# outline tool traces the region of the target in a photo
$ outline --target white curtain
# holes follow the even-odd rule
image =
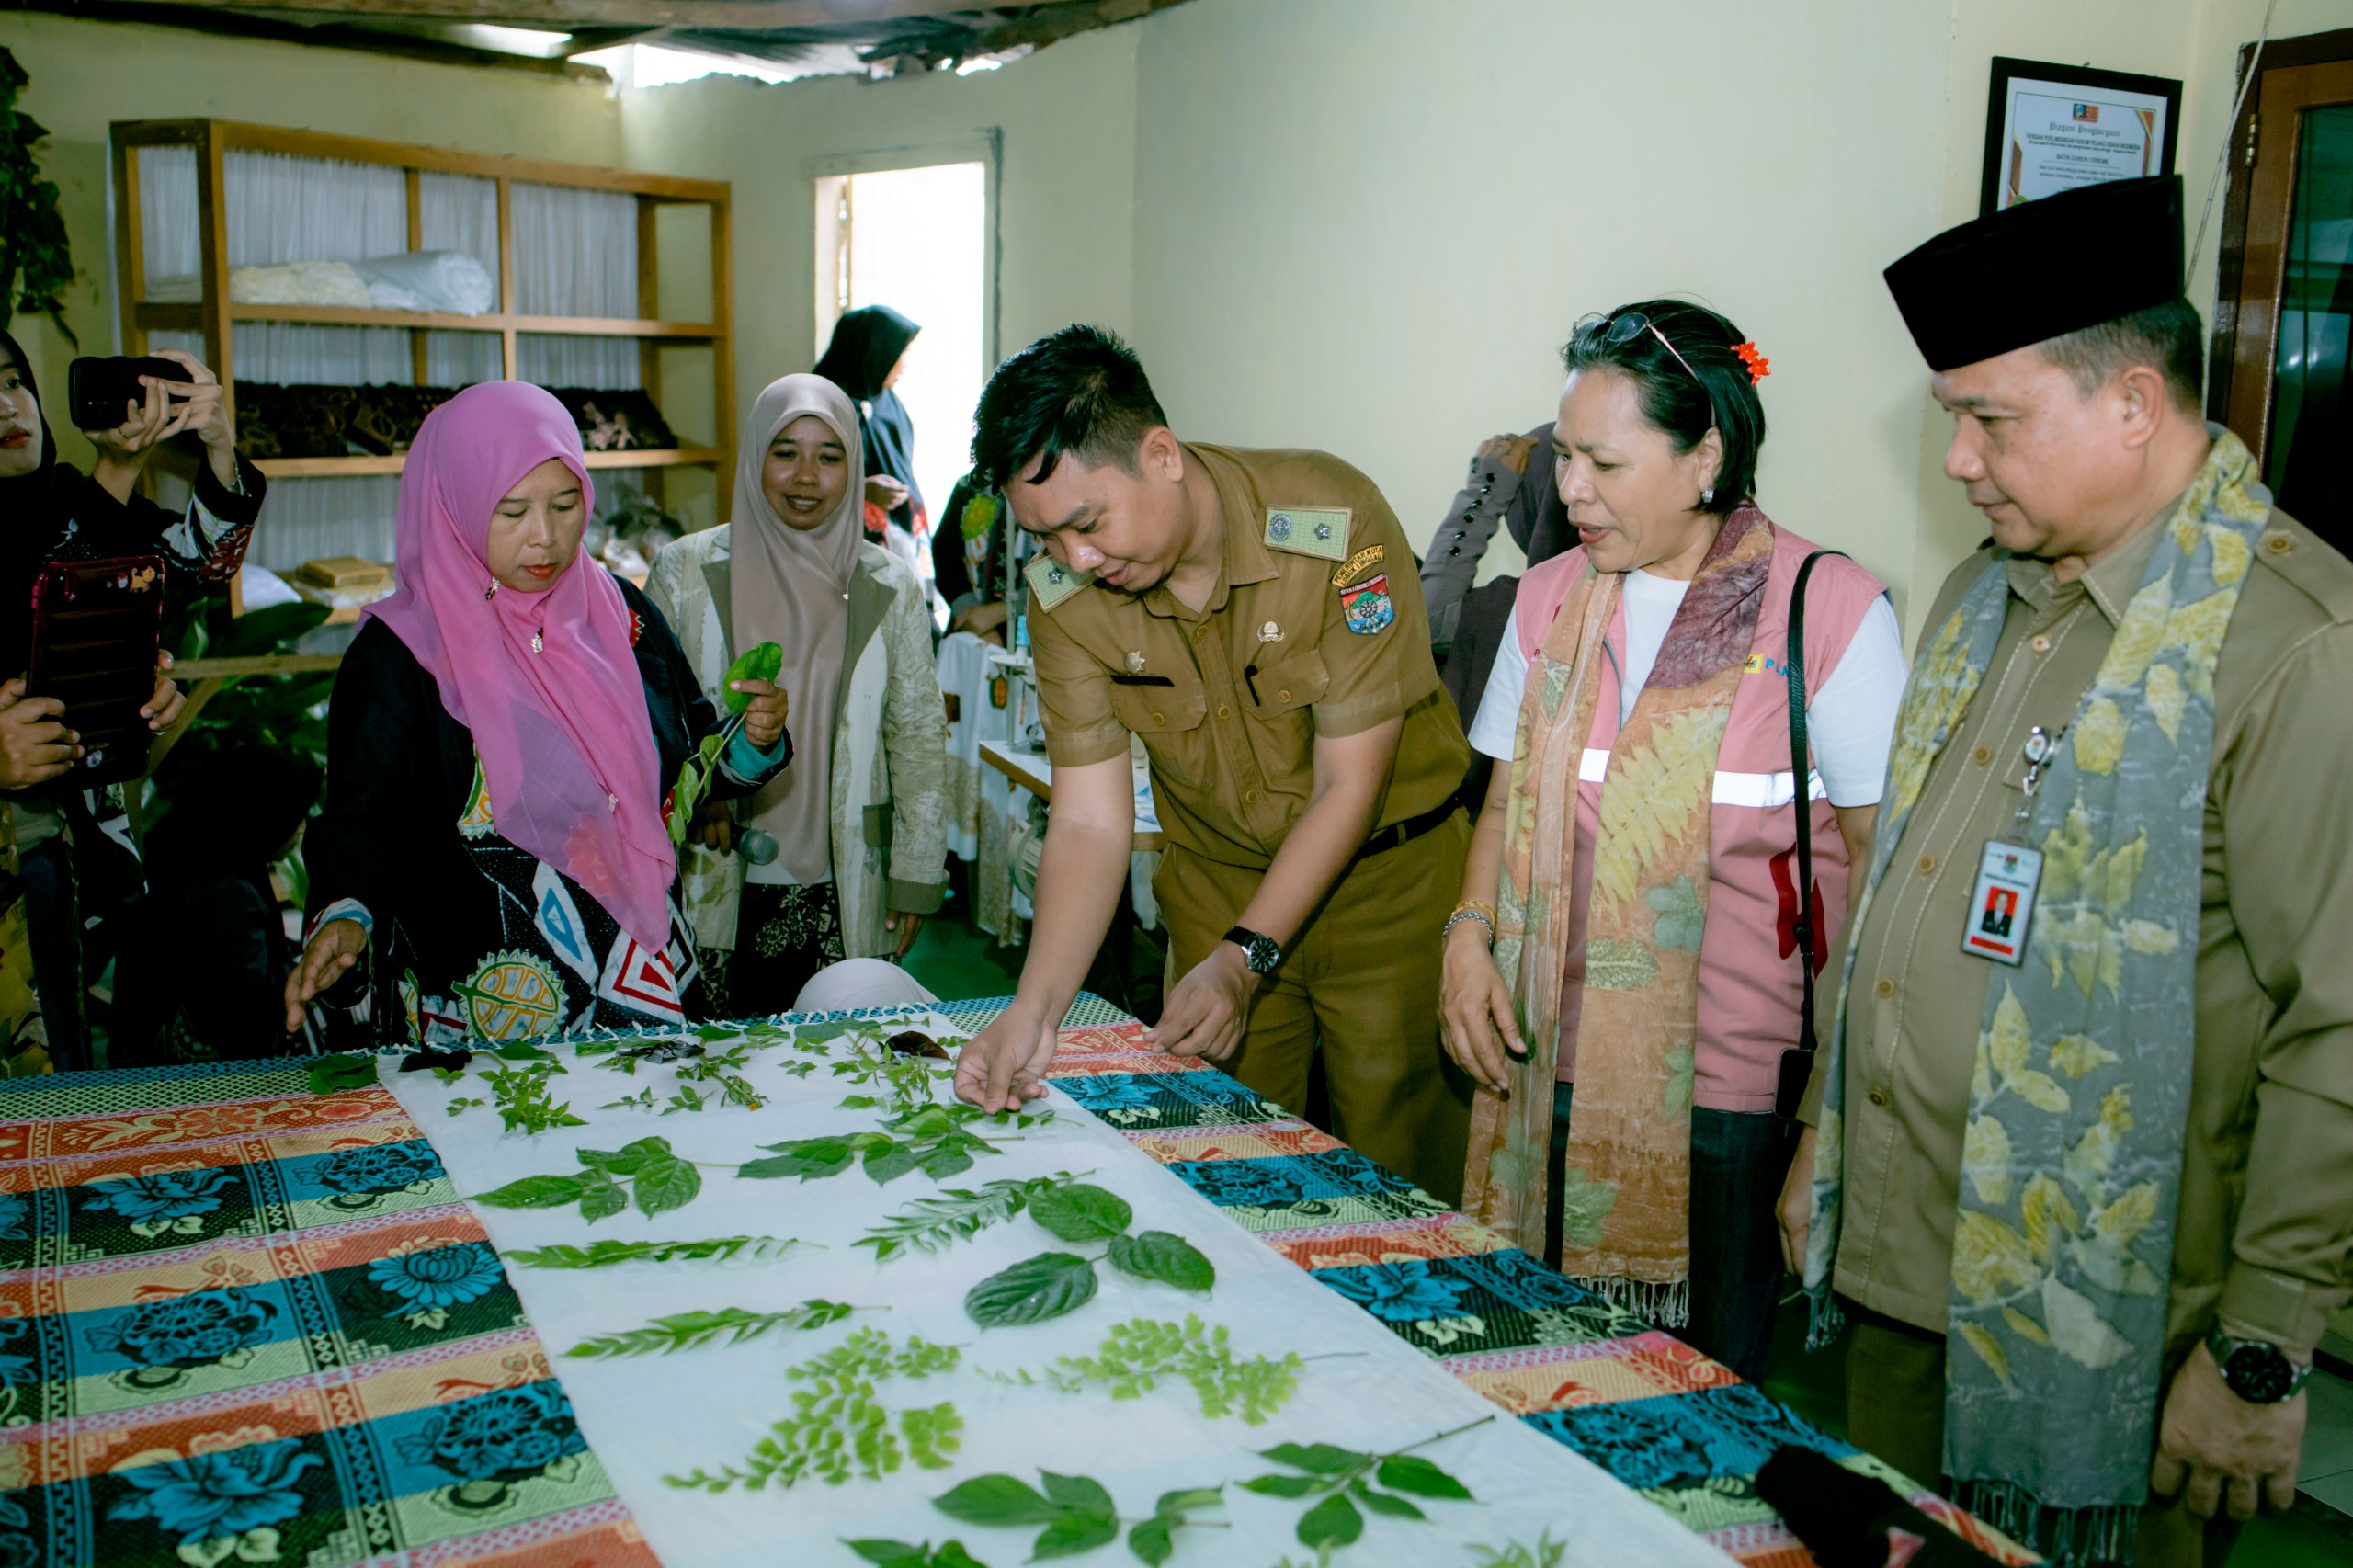
[[[495,182],[488,178],[428,172],[419,176],[419,217],[423,250],[454,250],[472,256],[482,264],[495,286],[499,275]]]
[[[284,574],[313,559],[349,555],[387,563],[393,559],[394,520],[400,478],[395,474],[281,479],[271,483],[248,557],[256,564]]]
[[[627,194],[518,183],[511,190],[517,304],[523,314],[634,318],[638,313],[637,199]],[[620,389],[642,386],[639,346],[634,339],[525,335],[517,343],[517,377],[549,386]]]
[[[196,155],[193,147],[142,147],[133,151],[139,161],[143,263],[148,280],[195,275],[199,269],[200,246]]]
[[[230,266],[270,265],[300,261],[356,261],[408,249],[404,172],[391,166],[271,153],[230,152],[223,156],[224,198]]]

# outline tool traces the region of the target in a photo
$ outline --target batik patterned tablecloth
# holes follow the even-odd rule
[[[1779,1445],[1813,1448],[1862,1472],[1878,1475],[1988,1553],[2016,1564],[2036,1557],[1851,1445],[1824,1434],[1710,1358],[1588,1292],[1477,1223],[1203,1062],[1142,1049],[1140,1024],[1122,1020],[1064,1029],[1051,1077],[1058,1086],[1323,1284],[1349,1298],[1487,1398],[1581,1454],[1750,1568],[1805,1568],[1813,1558],[1754,1491],[1754,1473]],[[1004,1002],[943,1004],[939,1009],[966,1028],[979,1028]]]
[[[587,1445],[484,1232],[452,1189],[429,1142],[381,1087],[313,1095],[304,1062],[74,1074],[0,1082],[0,1568],[42,1563],[210,1568],[267,1562],[518,1568],[654,1568],[654,1560]],[[1073,1008],[1053,1074],[1058,1086],[1262,1240],[1528,1425],[1569,1446],[1751,1568],[1802,1568],[1812,1560],[1753,1492],[1754,1471],[1779,1443],[1811,1446],[1889,1481],[1978,1545],[2014,1563],[2033,1559],[1949,1506],[1803,1421],[1689,1347],[1625,1315],[1460,1214],[1203,1063],[1141,1050],[1138,1025],[1095,998]],[[1005,1002],[940,1004],[961,1028],[980,1028]]]
[[[244,1568],[248,1563],[654,1568],[654,1560],[579,1435],[565,1397],[481,1226],[453,1191],[430,1144],[382,1088],[313,1095],[304,1063],[241,1062],[195,1068],[65,1074],[0,1085],[0,1568],[42,1563]]]

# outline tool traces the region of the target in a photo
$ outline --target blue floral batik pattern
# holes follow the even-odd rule
[[[542,1382],[468,1399],[436,1412],[417,1431],[396,1440],[395,1450],[409,1462],[432,1465],[461,1482],[516,1481],[536,1476],[555,1460],[587,1449],[559,1384]]]
[[[1751,1476],[1781,1445],[1812,1449],[1836,1459],[1856,1451],[1851,1446],[1827,1437],[1748,1384],[1731,1384],[1690,1393],[1577,1407],[1526,1416],[1529,1424],[1576,1449],[1624,1483],[1639,1490],[1680,1486],[1724,1476]]]
[[[436,1180],[446,1173],[427,1144],[417,1142],[403,1142],[338,1151],[323,1158],[314,1169],[314,1178],[320,1185],[343,1194],[367,1194],[393,1191]]]
[[[29,1353],[37,1348],[33,1341],[33,1324],[28,1318],[0,1318],[0,1386],[28,1384],[39,1380],[36,1358]]]
[[[1319,1270],[1313,1278],[1379,1318],[1391,1322],[1410,1322],[1459,1315],[1462,1310],[1461,1285],[1434,1275],[1426,1262],[1413,1261]]]
[[[369,1280],[400,1301],[391,1315],[450,1307],[474,1301],[499,1287],[505,1276],[494,1250],[485,1243],[470,1242],[381,1257],[369,1265]]]
[[[17,1193],[0,1193],[0,1241],[17,1241],[29,1239],[30,1206],[25,1195]]]
[[[1347,1149],[1268,1159],[1176,1162],[1166,1167],[1219,1207],[1263,1207],[1311,1199],[1353,1196],[1380,1197],[1413,1191],[1411,1184]]]
[[[297,1483],[305,1471],[325,1464],[318,1455],[303,1451],[300,1440],[285,1439],[251,1444],[116,1472],[135,1490],[111,1506],[108,1517],[114,1520],[152,1519],[161,1530],[179,1533],[184,1546],[237,1536],[294,1518],[305,1506]]]
[[[229,1173],[218,1167],[158,1172],[115,1178],[91,1184],[91,1189],[102,1195],[85,1204],[86,1211],[112,1210],[130,1221],[142,1234],[152,1234],[168,1227],[188,1232],[194,1228],[175,1223],[218,1210],[222,1203],[222,1190],[232,1180]]]
[[[96,1350],[115,1353],[144,1366],[194,1367],[214,1362],[267,1338],[269,1324],[278,1312],[276,1304],[235,1287],[199,1290],[133,1308],[112,1321],[85,1330],[88,1344]]]

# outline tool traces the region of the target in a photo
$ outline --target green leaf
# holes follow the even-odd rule
[[[488,1193],[476,1196],[474,1201],[492,1207],[513,1209],[548,1209],[566,1206],[581,1199],[590,1179],[581,1176],[536,1176],[523,1178]]]
[[[752,694],[733,689],[733,683],[739,680],[773,681],[781,670],[783,653],[779,643],[765,641],[745,651],[729,667],[723,681],[725,700],[730,714],[741,714],[752,702]]]
[[[1260,1494],[1290,1498],[1302,1497],[1316,1490],[1322,1483],[1313,1476],[1270,1474],[1243,1481],[1238,1483],[1245,1489]]]
[[[1107,1490],[1090,1477],[1068,1476],[1040,1471],[1045,1495],[1063,1507],[1116,1513],[1116,1504]]]
[[[934,1552],[926,1568],[987,1568],[968,1553],[961,1541],[951,1540],[945,1542]]]
[[[621,1187],[608,1180],[599,1180],[587,1186],[581,1198],[581,1211],[584,1221],[592,1221],[624,1212],[628,1205],[628,1197]]]
[[[1120,1524],[1115,1511],[1074,1508],[1062,1511],[1035,1540],[1031,1562],[1084,1553],[1117,1540]]]
[[[635,1241],[600,1240],[583,1245],[554,1245],[539,1249],[521,1249],[501,1255],[508,1261],[533,1267],[578,1269],[608,1267],[634,1262],[722,1261],[739,1256],[754,1258],[767,1258],[805,1244],[793,1239],[761,1236],[729,1237],[675,1241]]]
[[[1075,1310],[1095,1297],[1099,1281],[1089,1260],[1071,1254],[1047,1253],[1033,1256],[980,1282],[968,1292],[963,1302],[968,1315],[983,1327],[1019,1325],[1051,1319]]]
[[[1149,1231],[1136,1236],[1116,1235],[1111,1240],[1107,1259],[1113,1267],[1136,1277],[1169,1284],[1188,1290],[1207,1291],[1214,1285],[1215,1270],[1209,1259],[1184,1239],[1165,1232]],[[1035,1212],[1039,1202],[1033,1200],[1031,1207]]]
[[[1398,1453],[1383,1460],[1375,1477],[1381,1484],[1391,1489],[1427,1497],[1460,1500],[1475,1500],[1469,1489],[1444,1470],[1425,1457]]]
[[[1304,1545],[1320,1551],[1352,1543],[1361,1536],[1364,1526],[1363,1517],[1346,1495],[1335,1493],[1306,1512],[1297,1523],[1295,1536]]]
[[[969,1170],[974,1165],[971,1153],[960,1147],[943,1143],[918,1157],[917,1163],[924,1174],[936,1181],[943,1181]]]
[[[761,1146],[776,1152],[772,1158],[750,1161],[738,1167],[739,1177],[757,1179],[797,1177],[805,1181],[835,1176],[848,1168],[855,1155],[849,1141],[840,1138],[817,1138]]]
[[[1169,1516],[1219,1506],[1223,1502],[1222,1486],[1171,1491],[1161,1494],[1154,1506],[1155,1516]]]
[[[1303,1446],[1287,1443],[1261,1452],[1262,1456],[1290,1467],[1321,1475],[1343,1475],[1370,1466],[1374,1456],[1324,1444]]]
[[[699,1172],[691,1163],[669,1156],[647,1165],[637,1176],[632,1186],[636,1207],[648,1217],[684,1206],[699,1194],[702,1183]]]
[[[870,1149],[867,1152],[862,1167],[865,1175],[879,1185],[884,1185],[918,1168],[918,1156],[913,1149],[903,1145],[884,1145]]]
[[[552,1052],[524,1042],[512,1042],[494,1047],[494,1054],[503,1060],[514,1062],[551,1061],[556,1060]]]
[[[873,1096],[858,1095],[845,1096],[839,1103],[840,1108],[874,1108],[883,1104],[881,1100]]]
[[[866,1562],[882,1568],[926,1568],[930,1557],[927,1542],[921,1546],[913,1546],[901,1541],[870,1539],[843,1541],[846,1545]]]
[[[963,1522],[983,1525],[1023,1525],[1049,1523],[1058,1516],[1062,1509],[1025,1483],[1008,1474],[990,1474],[972,1478],[933,1500],[934,1506]]]
[[[1351,1483],[1348,1489],[1352,1495],[1373,1512],[1392,1517],[1426,1519],[1427,1516],[1420,1508],[1404,1499],[1371,1490],[1359,1480]]]
[[[1172,1535],[1176,1520],[1169,1517],[1156,1515],[1137,1524],[1130,1530],[1128,1544],[1132,1554],[1142,1562],[1155,1568],[1166,1562],[1174,1549]]]
[[[692,1312],[656,1318],[648,1326],[614,1335],[595,1336],[574,1346],[563,1354],[572,1358],[611,1358],[657,1353],[665,1354],[701,1347],[724,1335],[729,1345],[743,1344],[776,1330],[813,1330],[842,1320],[854,1310],[847,1304],[813,1299],[793,1308],[773,1312],[756,1312],[739,1308]]]
[[[372,1085],[379,1082],[375,1059],[370,1055],[339,1054],[322,1057],[313,1062],[309,1072],[309,1087],[313,1094],[334,1094]]]
[[[1124,1233],[1133,1218],[1131,1207],[1117,1195],[1094,1185],[1076,1183],[1047,1189],[1036,1196],[1029,1205],[1032,1219],[1062,1241],[1078,1244],[1108,1239]]]
[[[268,606],[231,620],[210,652],[216,657],[249,656],[276,651],[280,642],[294,641],[324,622],[331,611],[328,607],[306,601]]]

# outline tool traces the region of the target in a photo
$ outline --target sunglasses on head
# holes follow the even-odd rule
[[[1643,312],[1627,311],[1613,317],[1599,313],[1589,315],[1579,322],[1575,329],[1576,333],[1597,332],[1608,345],[1614,347],[1623,347],[1645,331],[1650,332],[1701,389],[1711,403],[1711,426],[1722,423],[1715,413],[1712,392],[1672,343]]]

